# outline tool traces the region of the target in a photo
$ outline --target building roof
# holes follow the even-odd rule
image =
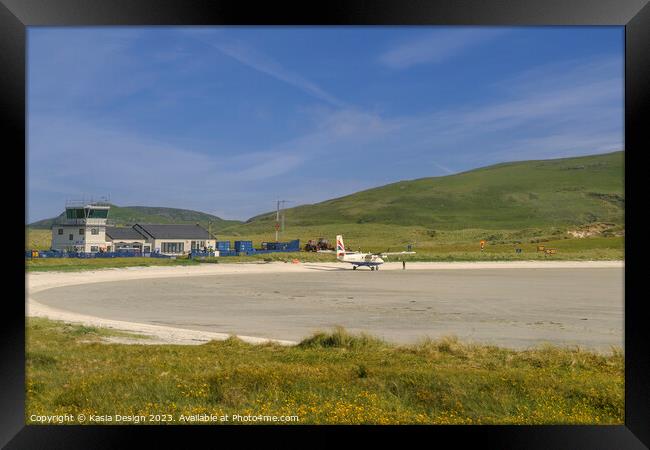
[[[143,233],[145,233],[155,239],[205,239],[215,239],[209,235],[208,231],[199,225],[183,224],[136,224],[133,228]]]
[[[106,227],[105,235],[114,240],[118,240],[122,239],[131,240],[145,240],[146,238],[142,234],[131,227]]]

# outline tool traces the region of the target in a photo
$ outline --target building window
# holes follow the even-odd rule
[[[69,239],[70,241],[74,240],[74,238],[73,234],[69,234]]]
[[[191,241],[192,250],[199,250],[204,248],[205,246],[205,241]]]
[[[91,230],[91,234],[93,235],[97,235],[99,234],[99,230],[96,228],[92,228]]]
[[[85,217],[84,209],[82,208],[80,209],[66,209],[66,218],[69,219],[84,219]]]
[[[84,228],[80,228],[79,231],[79,235],[84,235],[85,230]]]
[[[184,243],[182,242],[162,242],[161,247],[162,253],[183,253],[184,249]]]
[[[98,246],[91,246],[91,252],[98,252],[99,249]]]
[[[108,213],[108,209],[94,209],[94,208],[89,210],[88,218],[107,218]]]
[[[61,228],[59,228],[58,231],[58,235],[63,235],[63,231],[65,231]]]

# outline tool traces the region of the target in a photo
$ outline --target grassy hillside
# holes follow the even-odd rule
[[[518,229],[534,227],[572,226],[596,222],[609,222],[622,225],[624,218],[624,152],[615,152],[608,154],[562,159],[505,163],[448,176],[427,178],[399,182],[319,203],[287,209],[285,213],[287,226],[319,226],[329,224],[382,224],[420,226],[449,230],[472,229]],[[276,213],[267,213],[250,219],[246,224],[233,225],[225,229],[240,233],[255,233],[271,229]]]
[[[537,244],[558,249],[555,259],[623,259],[624,252],[624,156],[622,151],[608,154],[566,159],[501,164],[450,176],[404,181],[316,204],[286,209],[286,231],[279,236],[281,241],[299,238],[303,245],[307,240],[325,237],[333,241],[337,234],[343,234],[350,249],[369,251],[402,250],[410,243],[418,253],[413,259],[429,260],[537,259],[545,256],[536,252]],[[261,242],[275,240],[275,213],[260,215],[246,222],[226,221],[206,214],[168,208],[114,207],[110,218],[126,223],[139,222],[183,222],[207,224],[207,218],[212,218],[214,232],[220,240],[251,239],[258,248]],[[26,249],[47,249],[50,245],[50,231],[29,228],[26,238]],[[576,237],[575,232],[595,229],[599,231],[583,238]],[[487,241],[486,251],[480,252],[479,240]],[[522,249],[523,253],[515,255],[515,247]]]
[[[119,207],[112,204],[109,214],[109,221],[117,225],[131,225],[135,223],[179,224],[186,223],[199,223],[206,227],[208,220],[212,221],[212,226],[214,230],[218,230],[223,227],[240,223],[239,221],[225,220],[213,215],[196,211],[182,209],[161,207],[133,206]],[[46,219],[30,224],[30,228],[35,229],[49,229],[56,218]],[[59,218],[65,216],[62,212]]]

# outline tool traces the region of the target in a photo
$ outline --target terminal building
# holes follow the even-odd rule
[[[143,236],[145,240],[145,245],[151,245],[152,250],[164,254],[177,255],[188,253],[192,250],[216,249],[216,238],[210,235],[208,231],[199,225],[185,224],[135,224],[132,229]]]
[[[216,238],[204,228],[197,224],[136,224],[131,227],[117,227],[108,225],[109,204],[96,202],[73,202],[66,204],[65,215],[57,220],[52,226],[52,249],[87,253],[123,251],[128,250],[146,253],[153,252],[169,255],[183,255],[193,250],[216,249]]]
[[[151,244],[147,244],[144,236],[131,227],[118,227],[108,226],[106,229],[106,235],[107,247],[112,248],[112,251],[129,250],[141,251],[142,252],[147,253],[151,252]]]

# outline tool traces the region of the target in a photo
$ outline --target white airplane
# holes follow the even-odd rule
[[[353,270],[356,270],[360,266],[368,266],[372,270],[379,270],[379,265],[384,263],[383,257],[391,255],[397,255],[416,254],[412,251],[408,252],[404,251],[400,252],[367,253],[346,251],[343,241],[343,237],[340,235],[336,235],[336,247],[337,259],[343,262],[347,262],[353,265]]]

